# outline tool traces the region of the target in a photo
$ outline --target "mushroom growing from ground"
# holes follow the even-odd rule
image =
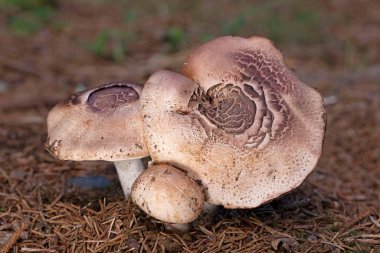
[[[139,85],[126,83],[112,84],[79,93],[53,108],[48,117],[48,149],[56,158],[68,160],[103,160],[114,161],[126,196],[131,193],[133,201],[149,214],[165,222],[186,223],[196,219],[202,206],[212,209],[212,205],[222,205],[227,208],[254,208],[292,190],[301,184],[314,168],[321,154],[325,125],[325,112],[322,98],[318,92],[301,82],[285,64],[282,55],[269,40],[260,37],[242,38],[229,36],[212,40],[194,51],[188,58],[184,68],[184,75],[162,70],[152,75],[143,88]],[[144,171],[140,158],[151,155],[154,164]]]
[[[189,223],[197,218],[201,212],[204,204],[204,195],[200,186],[185,173],[171,166],[164,164],[158,164],[156,165],[152,165],[140,176],[138,178],[133,185],[131,196],[134,203],[135,203],[148,214],[162,221],[177,224],[184,224]]]
[[[132,185],[135,180],[142,172],[144,168],[141,158],[149,155],[143,139],[141,114],[140,105],[140,97],[142,89],[142,85],[130,83],[114,83],[88,90],[74,94],[67,100],[56,105],[50,112],[47,119],[48,133],[48,140],[46,146],[52,155],[59,159],[80,161],[87,160],[100,160],[113,161],[115,165],[125,196],[129,196]]]
[[[325,125],[325,111],[322,98],[318,92],[301,82],[285,64],[282,55],[269,40],[260,37],[244,38],[227,36],[215,39],[196,49],[188,58],[184,68],[186,77],[169,71],[159,71],[152,75],[145,85],[142,94],[142,107],[144,135],[149,153],[154,162],[168,164],[187,172],[189,176],[204,185],[206,202],[228,208],[254,208],[292,190],[301,184],[314,168],[321,154]]]

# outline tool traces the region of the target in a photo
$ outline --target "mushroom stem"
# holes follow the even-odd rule
[[[205,202],[202,211],[201,215],[206,224],[211,224],[215,214],[216,214],[219,208],[219,206]],[[190,223],[181,224],[177,223],[164,223],[165,229],[166,231],[178,234],[184,234],[189,232],[191,227]]]
[[[141,173],[145,170],[144,165],[142,161],[143,160],[139,158],[137,159],[125,160],[119,161],[115,161],[114,164],[116,168],[117,172],[125,197],[128,198],[131,192],[131,189],[134,182]]]
[[[168,232],[169,232],[181,235],[189,232],[191,227],[192,226],[188,223],[183,224],[173,223],[164,223],[165,230]]]

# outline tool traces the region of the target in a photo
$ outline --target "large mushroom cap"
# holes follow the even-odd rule
[[[50,112],[47,119],[48,131],[48,135],[47,148],[56,158],[66,160],[105,160],[112,161],[125,160],[128,158],[137,158],[148,156],[148,152],[143,140],[141,110],[140,109],[140,96],[142,89],[141,85],[130,83],[113,83],[100,87],[84,91],[73,95],[67,100],[56,105]]]
[[[167,71],[160,71],[151,76],[145,85],[142,97],[142,107],[144,127],[144,133],[149,151],[154,161],[171,164],[187,171],[204,185],[208,202],[234,208],[248,208],[255,207],[297,187],[314,168],[321,153],[325,124],[325,112],[322,98],[318,92],[301,82],[285,64],[282,55],[267,38],[253,37],[248,39],[236,37],[222,37],[209,42],[194,51],[188,58],[184,71],[186,77]]]
[[[204,196],[201,187],[183,172],[171,166],[164,164],[160,164],[151,166],[141,174],[133,184],[131,195],[133,201],[148,214],[162,221],[166,222],[179,224],[188,223],[196,219],[202,210],[204,202]]]

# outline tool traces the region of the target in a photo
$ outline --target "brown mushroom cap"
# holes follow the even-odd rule
[[[222,37],[209,42],[194,51],[188,58],[184,71],[188,78],[168,71],[160,71],[151,76],[145,85],[142,97],[142,105],[144,133],[152,159],[157,162],[170,164],[187,171],[205,186],[207,202],[233,208],[253,208],[299,186],[315,166],[321,154],[325,125],[325,112],[322,98],[318,92],[301,82],[285,64],[282,55],[269,40],[258,37],[247,38],[233,37]]]
[[[202,210],[204,202],[204,196],[200,186],[183,172],[171,166],[163,164],[151,166],[140,175],[134,183],[132,188],[131,195],[133,202],[135,203],[148,214],[162,221],[172,223],[188,223],[196,219]]]
[[[148,152],[143,139],[141,111],[140,108],[140,96],[142,89],[142,85],[130,83],[114,83],[77,93],[73,95],[67,100],[56,105],[50,112],[47,119],[48,131],[48,135],[47,148],[56,158],[66,160],[106,160],[111,161],[126,160],[130,158],[137,158],[148,156]]]

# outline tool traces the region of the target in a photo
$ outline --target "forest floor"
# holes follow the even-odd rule
[[[354,7],[346,1],[316,1],[310,6],[301,5],[302,1],[224,1],[212,6],[211,1],[168,2],[164,4],[154,1],[113,1],[112,6],[103,0],[35,1],[5,1],[0,2],[0,252],[114,252],[119,251],[146,252],[380,252],[380,30],[379,1],[356,0]],[[259,208],[248,210],[229,210],[220,208],[212,220],[199,219],[193,223],[191,232],[180,235],[166,231],[162,223],[149,217],[123,196],[113,164],[106,162],[76,162],[55,160],[45,149],[46,133],[46,116],[55,103],[74,92],[113,81],[126,80],[143,83],[155,70],[164,69],[179,71],[187,54],[206,40],[225,34],[233,34],[247,37],[256,34],[271,38],[285,55],[287,63],[304,82],[318,90],[325,99],[328,119],[323,154],[314,171],[298,189]]]

